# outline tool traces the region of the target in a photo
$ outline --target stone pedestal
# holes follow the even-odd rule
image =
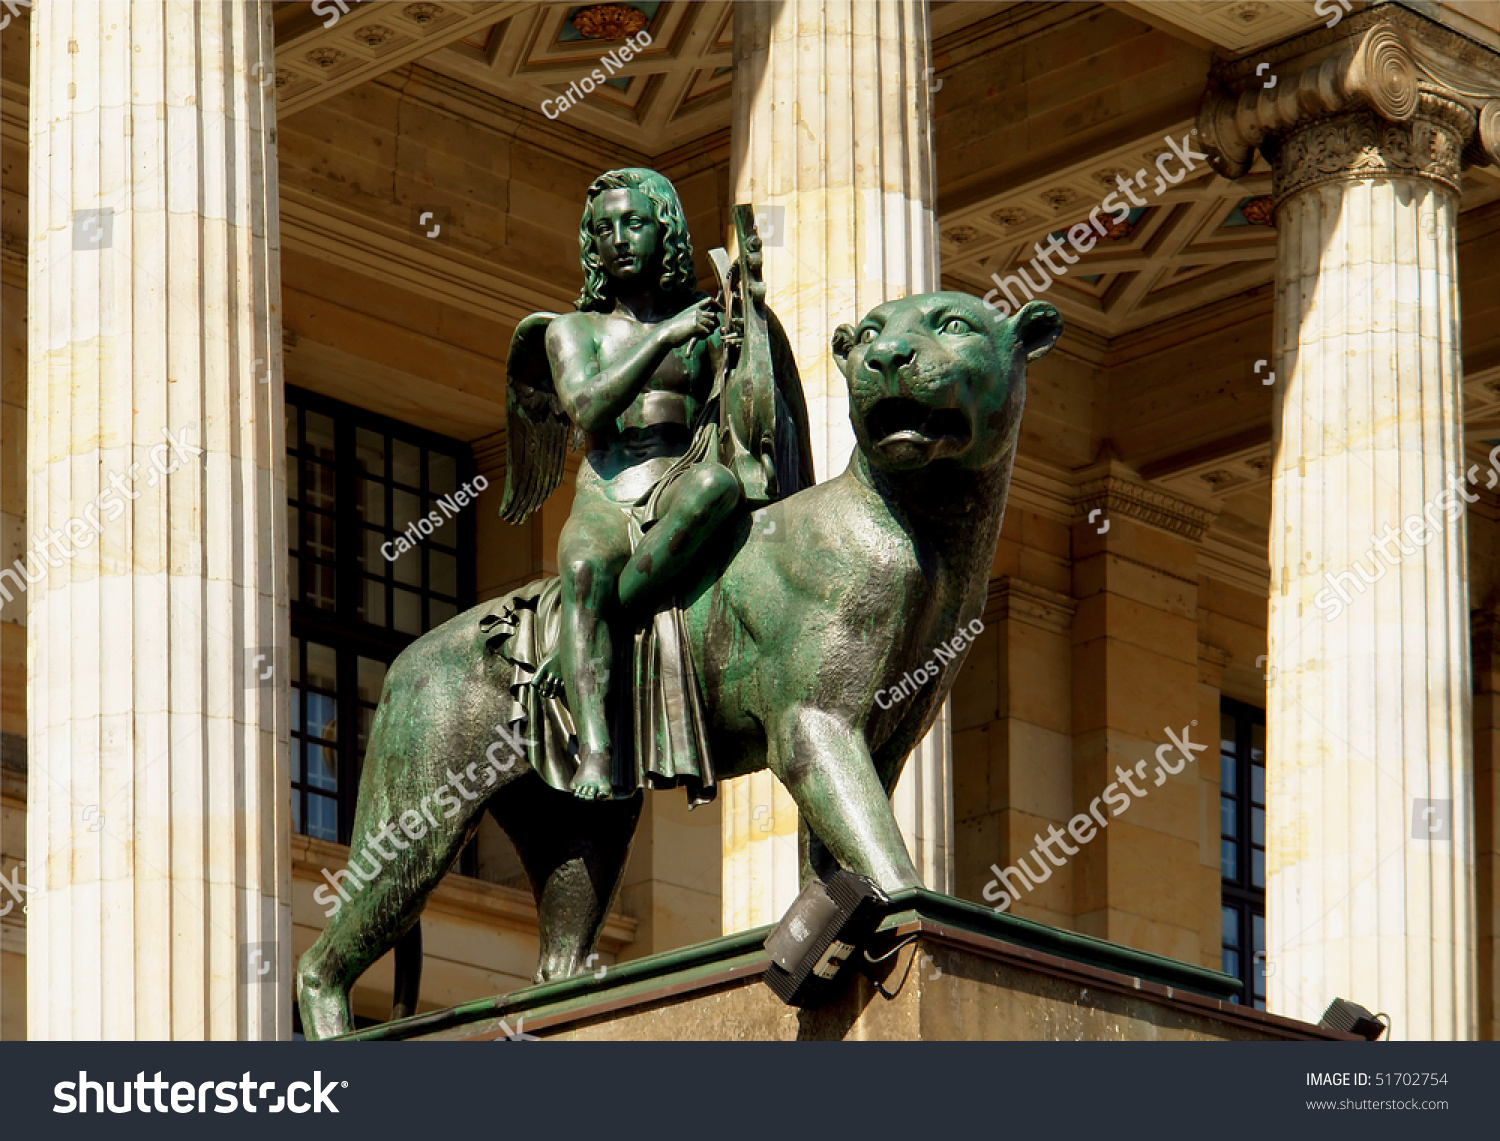
[[[746,4],[736,8],[732,183],[735,201],[754,203],[764,241],[768,303],[784,324],[798,361],[808,405],[816,473],[820,482],[843,471],[854,446],[845,382],[833,364],[828,342],[837,324],[855,322],[881,301],[938,289],[938,251],[933,204],[930,38],[926,0],[835,0],[825,4]],[[768,774],[730,783],[724,800],[724,931],[777,920],[797,893],[795,808]],[[946,707],[930,734],[909,759],[894,798],[904,834],[927,887],[946,891],[952,844],[951,745]]]
[[[380,1026],[349,1036],[361,1040],[485,1041],[522,1036],[561,1041],[1244,1041],[1347,1040],[1349,1036],[1230,1003],[1238,982],[1228,976],[1012,917],[925,891],[902,892],[868,950],[879,963],[850,971],[841,991],[815,1010],[786,1007],[761,980],[768,963],[762,944],[769,931],[759,928],[613,967],[600,979],[589,974]]]
[[[1272,161],[1278,235],[1269,632],[1267,836],[1268,1002],[1273,1010],[1312,1019],[1337,995],[1389,1014],[1395,1039],[1463,1039],[1475,1036],[1474,823],[1465,500],[1455,229],[1463,156],[1492,162],[1500,153],[1500,61],[1475,45],[1400,8],[1378,8],[1266,54],[1280,88],[1258,93],[1247,72],[1226,75],[1231,91],[1211,96],[1199,120],[1222,174],[1240,174],[1257,144]]]
[[[28,1031],[33,1039],[269,1039],[290,1037],[290,886],[283,441],[271,4],[263,2],[203,5],[191,0],[140,0],[126,8],[84,0],[51,0],[34,8],[30,144],[27,541],[39,579],[29,589],[27,878],[35,887],[27,923]]]

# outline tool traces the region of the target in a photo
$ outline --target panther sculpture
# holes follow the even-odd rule
[[[941,291],[877,305],[857,326],[839,326],[831,346],[848,388],[857,447],[846,471],[727,526],[700,582],[682,595],[692,660],[709,715],[708,735],[719,779],[770,769],[789,791],[809,832],[803,875],[839,864],[893,892],[921,884],[888,801],[905,759],[933,722],[961,664],[955,660],[914,689],[904,678],[982,613],[1019,436],[1027,365],[1050,350],[1063,328],[1054,306],[1035,300],[1007,319],[967,294]],[[369,739],[350,853],[363,851],[399,821],[406,835],[374,877],[343,900],[298,968],[297,987],[306,1037],[325,1038],[352,1030],[348,993],[359,976],[389,948],[397,947],[397,1015],[414,1011],[421,954],[418,918],[427,899],[488,810],[513,840],[537,897],[541,937],[537,982],[566,977],[584,968],[617,891],[642,798],[585,801],[550,785],[523,754],[496,747],[537,729],[515,721],[514,664],[494,649],[496,615],[512,612],[532,586],[464,613],[418,639],[391,666]],[[434,814],[434,790],[460,780],[465,799],[448,794]]]

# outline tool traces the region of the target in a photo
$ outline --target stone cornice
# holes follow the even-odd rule
[[[1076,515],[1073,490],[1073,480],[1068,470],[1022,453],[1017,455],[1012,474],[1006,508],[1022,508],[1063,523],[1072,524]]]
[[[1295,38],[1250,58],[1215,69],[1199,111],[1198,133],[1216,171],[1234,179],[1247,172],[1258,147],[1274,156],[1282,137],[1329,117],[1367,111],[1391,124],[1430,124],[1414,132],[1419,152],[1433,131],[1453,133],[1463,162],[1500,164],[1500,55],[1404,8],[1382,5],[1345,19],[1334,27]],[[1253,69],[1270,62],[1272,86]],[[1379,176],[1367,163],[1349,177]],[[1426,165],[1448,166],[1447,155],[1436,155]],[[1411,143],[1397,139],[1397,151]]]
[[[1012,619],[1057,634],[1065,634],[1069,631],[1078,602],[1070,597],[1032,583],[1007,576],[990,581],[982,620],[985,625]]]
[[[1228,533],[1222,527],[1206,534],[1199,555],[1198,566],[1200,578],[1211,579],[1262,597],[1269,597],[1270,583],[1270,570],[1264,545],[1246,542],[1241,537]]]
[[[721,167],[728,168],[731,158],[731,131],[727,127],[709,133],[687,144],[659,153],[646,164],[659,171],[676,183],[703,172]]]
[[[559,154],[589,169],[610,169],[622,166],[651,166],[651,162],[643,151],[627,149],[560,120],[550,120],[538,110],[517,105],[463,81],[415,63],[377,77],[372,83],[393,91],[405,102],[416,102],[507,138],[520,138]]]
[[[365,276],[441,301],[458,309],[513,325],[532,312],[559,308],[569,303],[552,283],[532,277],[516,267],[501,265],[455,249],[413,244],[407,231],[392,221],[353,212],[306,189],[283,181],[280,188],[280,217],[283,246],[355,271]]]
[[[1232,652],[1200,640],[1198,644],[1198,673],[1199,683],[1217,689],[1221,688],[1223,671],[1233,658]]]
[[[999,49],[1015,50],[1021,44],[1077,20],[1094,18],[1102,5],[1082,3],[1054,4],[1022,4],[1000,5],[1000,11],[952,32],[935,36],[932,42],[933,60],[939,72],[962,67],[990,58]]]
[[[1090,470],[1076,492],[1078,519],[1086,520],[1091,510],[1100,509],[1106,518],[1128,517],[1159,529],[1197,542],[1203,538],[1216,517],[1215,512],[1203,506],[1189,502],[1157,487],[1140,481],[1129,469],[1115,461],[1107,461],[1102,470],[1098,467]]]
[[[473,441],[470,446],[477,472],[482,474],[499,473],[503,479],[506,472],[507,459],[506,446],[506,428],[501,429]]]

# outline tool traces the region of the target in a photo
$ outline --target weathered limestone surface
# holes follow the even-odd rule
[[[1217,816],[1217,712],[1205,723],[1199,695],[1199,552],[1213,512],[1144,484],[1125,466],[1110,460],[1091,470],[1080,488],[1080,521],[1074,528],[1073,594],[1078,606],[1071,626],[1073,694],[1073,812],[1086,814],[1112,783],[1121,797],[1130,792],[1124,774],[1131,774],[1143,795],[1129,794],[1129,807],[1109,816],[1109,824],[1074,857],[1074,916],[1078,931],[1188,962],[1218,967],[1219,885],[1216,835],[1206,857],[1200,822],[1205,806]],[[1185,731],[1188,740],[1211,747],[1158,785],[1154,776],[1157,750]],[[1145,777],[1132,769],[1146,760]]]
[[[1400,9],[1379,9],[1268,53],[1285,89],[1273,97],[1233,70],[1206,102],[1199,122],[1222,174],[1239,175],[1257,144],[1273,158],[1278,231],[1272,508],[1268,712],[1268,915],[1269,1003],[1273,1009],[1312,1019],[1337,994],[1389,1014],[1396,1039],[1469,1038],[1475,1035],[1474,805],[1466,528],[1459,515],[1473,496],[1465,483],[1456,257],[1456,217],[1464,159],[1493,162],[1500,153],[1500,70],[1494,55]]]
[[[285,532],[274,106],[270,95],[271,5],[257,1],[205,8],[189,0],[148,0],[131,6],[127,21],[114,6],[59,0],[34,9],[30,152],[27,538],[38,580],[29,589],[28,881],[37,886],[27,922],[28,1034],[33,1039],[289,1038],[291,925],[287,747]]]

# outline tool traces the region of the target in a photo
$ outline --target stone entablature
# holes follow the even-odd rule
[[[1217,516],[1212,510],[1189,502],[1159,488],[1131,477],[1125,466],[1111,461],[1109,473],[1085,481],[1079,485],[1076,498],[1080,520],[1086,520],[1093,509],[1102,509],[1105,517],[1128,517],[1195,542],[1201,541]]]
[[[1076,600],[1068,596],[1010,576],[990,581],[982,620],[985,626],[1013,619],[1055,634],[1066,634],[1070,629],[1078,604]]]

